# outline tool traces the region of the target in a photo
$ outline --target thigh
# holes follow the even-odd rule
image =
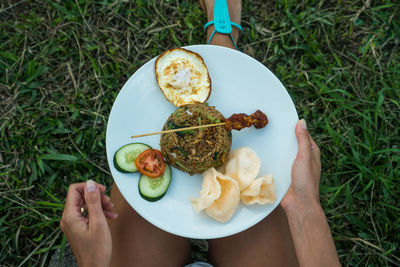
[[[161,230],[149,223],[133,210],[123,197],[114,183],[111,194],[111,200],[114,205],[114,211],[118,214],[118,218],[114,220],[109,220],[109,224],[113,241],[111,266],[168,266],[183,266],[190,261],[190,244],[188,239],[173,235]]]
[[[293,243],[290,233],[286,216],[280,204],[269,216],[254,226],[247,230],[238,234],[224,238],[211,240],[209,242],[209,261],[218,267],[227,266],[231,267],[238,266],[298,266]]]

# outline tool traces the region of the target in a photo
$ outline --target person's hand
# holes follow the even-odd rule
[[[295,160],[292,166],[291,177],[291,185],[281,204],[285,211],[304,209],[311,207],[320,206],[319,197],[319,183],[321,170],[320,155],[320,151],[318,147],[307,131],[306,121],[301,120],[296,124],[295,132],[298,143],[298,152]]]
[[[91,180],[86,183],[71,184],[69,188],[60,226],[66,237],[73,251],[79,266],[81,267],[96,266],[109,266],[111,258],[112,246],[111,234],[105,217],[113,219],[118,215],[112,212],[113,205],[110,201],[109,197],[104,194],[106,188],[102,185],[98,184]],[[81,211],[82,208],[87,209],[88,215],[84,216]]]
[[[309,134],[304,120],[300,120],[296,126],[295,132],[298,143],[298,152],[295,160],[292,166],[291,181],[291,186],[280,204],[285,211],[288,221],[290,231],[298,260],[299,266],[340,266],[339,260],[329,226],[319,200],[319,184],[321,171],[320,154],[319,148]]]

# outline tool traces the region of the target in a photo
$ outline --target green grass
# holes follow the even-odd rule
[[[0,266],[45,266],[54,251],[66,245],[58,226],[68,185],[72,183],[92,179],[110,186],[112,181],[107,164],[105,150],[105,130],[108,116],[114,100],[125,81],[143,64],[166,49],[186,45],[204,43],[205,37],[202,27],[206,20],[196,1],[88,1],[84,0],[46,1],[3,1],[0,5],[0,178]],[[307,120],[310,130],[322,151],[321,201],[328,218],[341,262],[345,266],[397,266],[400,261],[400,165],[400,4],[397,0],[379,1],[246,1],[243,8],[243,22],[244,32],[239,41],[240,49],[260,61],[273,71],[287,88],[295,103],[300,116]],[[206,247],[204,243],[194,242],[196,258],[203,258]]]

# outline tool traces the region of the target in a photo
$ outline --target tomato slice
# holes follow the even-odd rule
[[[159,177],[164,172],[165,168],[165,164],[161,152],[155,149],[149,149],[144,151],[140,154],[137,157],[135,164],[138,170],[143,174],[149,177],[156,178],[154,177]]]

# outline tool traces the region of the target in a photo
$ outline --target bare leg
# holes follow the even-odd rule
[[[280,204],[269,216],[256,225],[245,231],[235,235],[219,239],[214,239],[209,241],[209,262],[219,267],[224,266],[234,267],[235,266],[298,266],[298,264],[292,239],[290,233],[286,216]],[[228,0],[229,11],[231,20],[240,24],[242,4],[240,0]],[[231,48],[235,48],[229,36],[222,34],[215,34],[210,44],[223,46]],[[207,13],[208,21],[214,19],[213,10],[214,0],[199,0],[203,10]],[[239,30],[233,26],[233,36],[236,42],[239,35]],[[207,41],[214,28],[213,26],[208,28],[207,33]]]
[[[123,197],[114,183],[111,194],[111,200],[114,205],[114,212],[118,213],[118,218],[109,222],[112,238],[112,255],[111,266],[121,267],[124,266],[161,266],[166,267],[171,266],[183,266],[190,261],[190,244],[188,239],[176,236],[163,231],[157,228],[145,220],[133,210]]]
[[[211,240],[209,242],[209,262],[219,267],[227,266],[231,267],[240,266],[244,266],[248,267],[255,266],[272,266],[276,267],[283,266],[298,266],[297,260],[293,243],[285,214],[280,204],[270,215],[259,223],[247,230],[238,234],[224,238]]]

